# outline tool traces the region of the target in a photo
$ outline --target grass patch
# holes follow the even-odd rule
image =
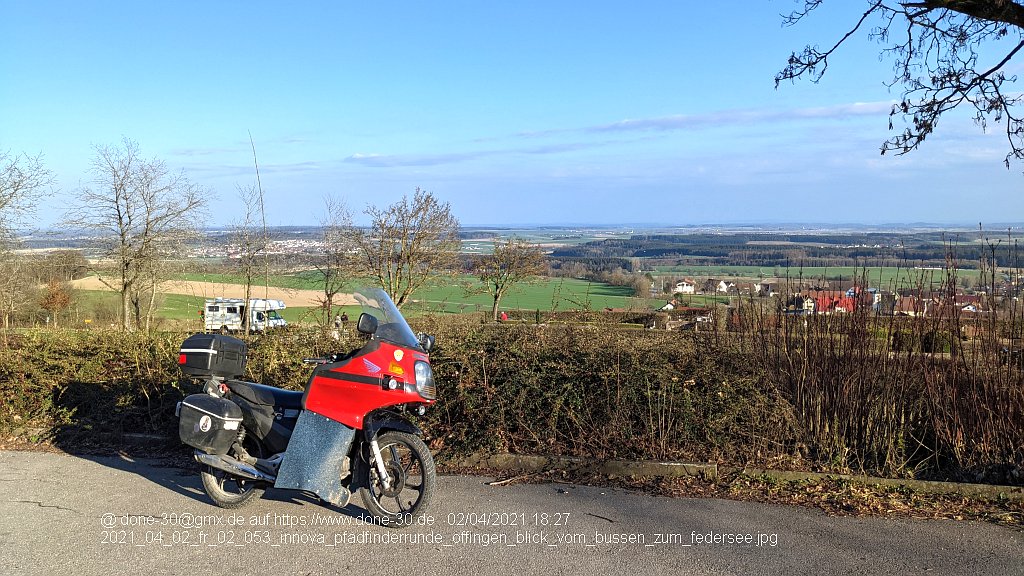
[[[631,288],[575,279],[561,279],[545,278],[538,281],[513,287],[501,300],[501,308],[507,309],[553,311],[586,310],[600,310],[606,308],[641,308],[650,309],[661,303],[661,299],[639,299],[634,297]],[[413,298],[416,302],[414,308],[439,312],[450,312],[457,313],[490,311],[493,300],[489,294],[473,291],[481,286],[475,277],[464,276],[459,278],[457,284],[427,287],[415,293]]]

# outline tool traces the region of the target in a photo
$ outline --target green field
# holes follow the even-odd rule
[[[632,289],[574,279],[544,279],[514,287],[502,300],[502,308],[543,311],[598,310],[609,308],[653,309],[664,304],[661,299],[640,299],[632,297]],[[492,299],[487,293],[481,292],[481,285],[474,277],[462,276],[447,284],[426,287],[416,292],[405,308],[408,314],[415,315],[426,313],[466,313],[490,311]],[[204,297],[187,295],[165,294],[158,299],[158,317],[173,320],[195,320],[199,324],[199,311],[204,301]],[[106,311],[106,317],[116,313],[119,305],[118,295],[108,291],[79,290],[77,294],[79,318],[98,317],[100,311]],[[304,289],[318,289],[317,285],[306,275],[271,276],[270,285]],[[320,313],[318,308],[295,307],[285,309],[281,314],[289,323],[316,322]],[[190,274],[183,278],[195,281],[222,282],[236,283],[240,277],[225,274]],[[359,306],[342,307],[352,319],[359,315]]]
[[[501,299],[502,309],[539,310],[543,311],[598,310],[606,308],[653,308],[661,304],[661,300],[638,299],[634,297],[630,288],[591,282],[585,280],[544,278],[536,282],[515,286]],[[480,284],[475,278],[464,276],[458,280],[463,284],[430,287],[414,293],[412,309],[457,313],[487,311],[491,310],[492,298],[489,294],[479,292]]]
[[[688,278],[771,279],[778,282],[821,279],[847,281],[867,275],[869,286],[887,289],[917,286],[923,282],[937,284],[945,279],[945,271],[894,268],[808,267],[804,269],[748,266],[674,266],[655,268],[655,279]],[[669,298],[635,298],[631,289],[577,279],[542,278],[534,282],[519,285],[511,289],[502,299],[501,308],[506,310],[555,311],[618,309],[657,309]],[[490,311],[492,300],[475,277],[464,275],[417,291],[405,308],[405,312],[412,316],[428,313],[481,313]],[[158,313],[159,318],[175,320],[195,320],[198,325],[202,297],[168,294],[160,297]],[[79,291],[78,318],[100,315],[93,312],[101,309],[116,312],[119,301],[114,293],[100,291]],[[320,289],[315,272],[271,275],[270,286],[296,289]],[[282,316],[291,323],[317,322],[321,313],[317,308],[296,307],[284,310]],[[183,280],[228,283],[244,283],[240,275],[219,273],[192,273],[179,276]],[[700,307],[723,302],[723,298],[695,295],[684,298],[683,305]],[[958,276],[973,283],[978,276],[978,270],[960,270]],[[349,307],[345,309],[352,319],[358,315],[359,307]],[[350,291],[358,284],[354,281],[352,286],[342,292]]]
[[[654,303],[634,298],[631,289],[576,279],[559,279],[543,278],[539,281],[514,287],[503,299],[502,305],[509,308],[549,311],[558,310],[620,308],[643,306],[652,307]],[[457,311],[469,308],[490,307],[491,299],[486,293],[479,293],[482,286],[474,276],[463,275],[439,285],[425,287],[414,294],[413,299],[419,301],[417,308],[431,307],[448,311]],[[293,274],[271,276],[269,284],[273,286],[297,289],[320,289],[315,272],[301,272]],[[245,280],[238,275],[224,274],[184,274],[180,278],[193,281],[232,283],[241,283]],[[359,285],[355,280],[353,286]]]

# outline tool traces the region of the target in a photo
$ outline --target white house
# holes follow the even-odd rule
[[[675,285],[675,293],[688,294],[695,294],[695,282],[691,280],[687,279],[683,279]]]

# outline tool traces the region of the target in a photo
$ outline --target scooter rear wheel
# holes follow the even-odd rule
[[[241,507],[254,500],[258,500],[264,492],[263,483],[236,477],[224,471],[207,466],[202,466],[201,479],[205,491],[218,507],[229,509],[233,509]],[[263,456],[262,446],[246,437],[245,446],[250,454],[259,457]],[[238,456],[232,451],[232,456]]]
[[[405,432],[389,431],[376,438],[390,479],[389,484],[385,489],[371,453],[367,467],[368,479],[361,491],[363,503],[372,515],[394,525],[404,525],[410,523],[425,510],[432,497],[436,482],[435,464],[428,448],[419,437]]]
[[[201,473],[201,477],[205,492],[214,502],[218,506],[222,508],[233,509],[241,507],[262,496],[264,488],[257,486],[257,482],[234,477],[226,472],[212,468],[205,465]]]

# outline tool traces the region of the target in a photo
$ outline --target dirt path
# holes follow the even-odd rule
[[[206,298],[224,297],[229,298],[244,298],[245,285],[194,281],[167,281],[160,284],[160,293],[187,295]],[[251,298],[270,298],[284,301],[287,307],[316,307],[320,305],[320,300],[323,296],[322,292],[315,290],[305,290],[270,287],[268,292],[261,286],[254,286],[251,291]],[[85,290],[111,290],[95,276],[73,281],[74,288]],[[351,305],[356,303],[350,294],[343,294],[336,297],[336,305]]]

